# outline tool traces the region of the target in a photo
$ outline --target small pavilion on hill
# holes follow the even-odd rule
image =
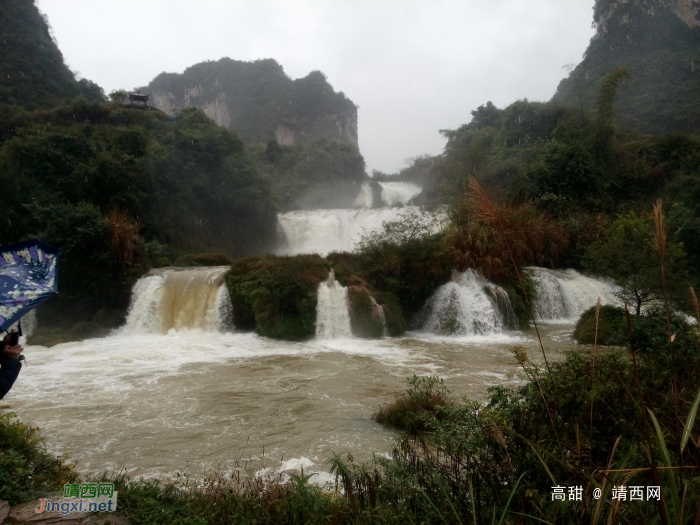
[[[139,89],[136,93],[129,93],[130,106],[131,108],[144,109],[148,109],[148,95],[141,94]]]

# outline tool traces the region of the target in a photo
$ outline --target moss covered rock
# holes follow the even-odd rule
[[[605,346],[617,346],[626,344],[628,341],[628,334],[625,317],[624,309],[622,308],[609,305],[601,306],[598,323],[597,344]],[[595,307],[591,307],[583,313],[576,325],[574,332],[574,338],[581,344],[594,344],[596,329],[596,322]]]
[[[405,318],[403,309],[398,299],[392,294],[388,292],[377,292],[374,297],[382,307],[384,312],[386,328],[386,333],[388,336],[395,337],[401,336],[407,329],[407,323]]]
[[[230,273],[226,281],[232,303],[234,324],[238,329],[253,329],[260,335],[277,339],[300,341],[315,336],[317,293],[318,285],[328,277],[329,263],[317,255],[302,255],[293,257],[283,257],[271,256],[241,259],[233,262]]]
[[[383,310],[372,297],[366,288],[351,285],[348,289],[348,296],[350,315],[351,329],[354,336],[364,338],[381,338],[384,334],[384,315]]]

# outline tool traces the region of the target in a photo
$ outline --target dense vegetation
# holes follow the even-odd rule
[[[89,320],[99,309],[126,309],[132,283],[149,267],[167,265],[181,253],[217,250],[236,256],[267,249],[274,240],[275,215],[269,185],[246,158],[244,146],[236,135],[217,126],[198,109],[184,110],[176,124],[160,112],[123,109],[115,105],[81,100],[50,111],[18,114],[0,130],[0,182],[5,200],[0,219],[5,226],[0,231],[0,242],[7,243],[36,236],[61,250],[60,297],[46,306],[72,312],[68,324]]]
[[[12,505],[29,500],[38,492],[50,490],[58,490],[63,484],[75,482],[79,477],[77,472],[64,460],[47,453],[38,428],[30,426],[17,420],[17,415],[9,411],[0,415],[0,500],[7,501]]]
[[[697,49],[700,44],[700,27],[689,27],[673,11],[673,2],[665,0],[636,0],[625,2],[613,2],[609,0],[597,0],[594,11],[594,21],[597,26],[597,31],[584,55],[583,61],[570,71],[569,77],[562,80],[552,102],[580,108],[593,108],[603,78],[617,67],[627,67],[632,74],[621,92],[618,108],[619,122],[623,127],[653,134],[674,133],[700,133],[700,105],[697,94],[700,90],[700,54]]]

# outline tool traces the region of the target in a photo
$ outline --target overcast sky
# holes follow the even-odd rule
[[[438,130],[456,127],[471,120],[470,111],[490,100],[500,108],[517,99],[549,100],[565,73],[564,64],[579,63],[593,33],[591,26],[593,0],[199,0],[37,0],[38,7],[47,15],[68,67],[102,86],[107,91],[144,85],[161,72],[179,72],[198,62],[225,57],[240,60],[275,58],[292,78],[305,77],[311,70],[322,70],[336,91],[342,91],[359,106],[359,140],[368,168],[391,172],[401,169],[410,156],[441,153],[445,143]]]

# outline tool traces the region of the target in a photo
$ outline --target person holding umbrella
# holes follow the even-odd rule
[[[0,400],[8,393],[18,376],[22,365],[19,358],[24,348],[18,344],[14,346],[6,346],[2,353],[0,355]]]
[[[22,346],[17,343],[22,330],[18,323],[18,331],[10,331],[10,327],[42,302],[57,292],[57,273],[58,251],[37,240],[31,240],[7,246],[0,247],[0,332],[8,330],[8,333],[0,344],[0,400],[8,393],[18,376],[22,365]]]

